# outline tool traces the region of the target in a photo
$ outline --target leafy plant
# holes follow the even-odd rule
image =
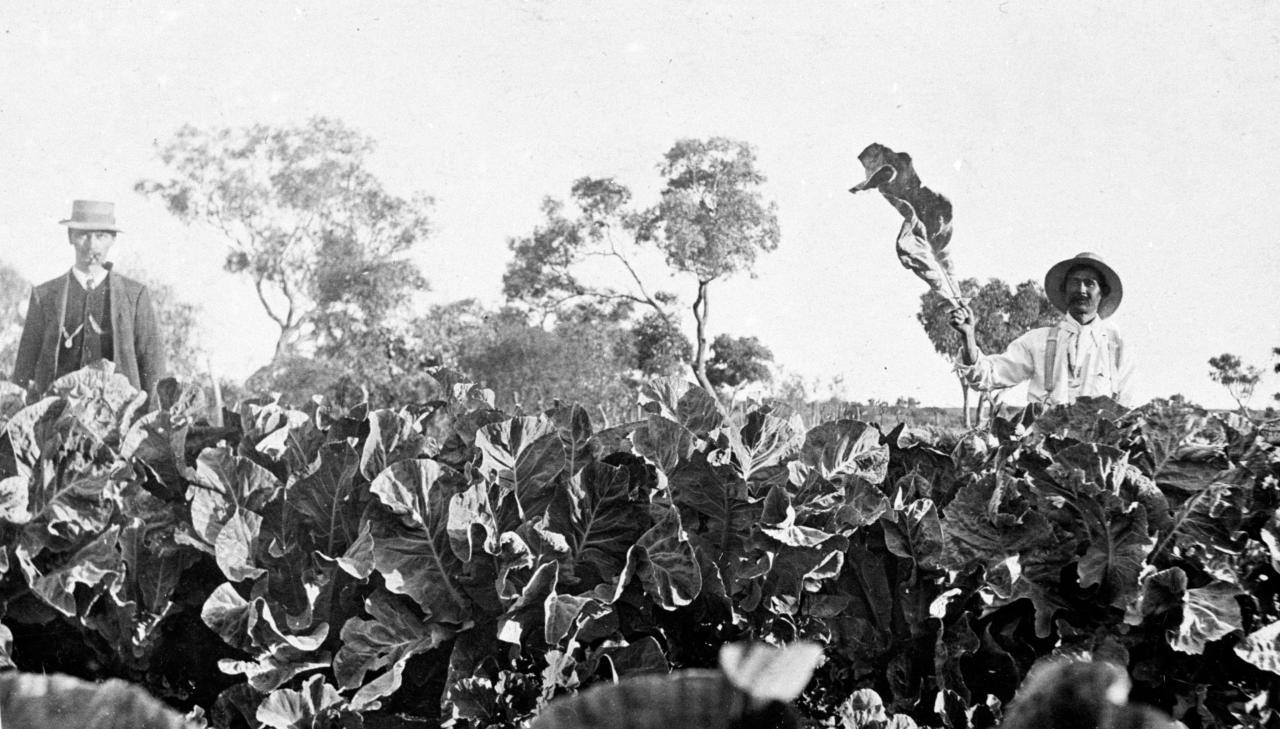
[[[438,368],[430,373],[437,399],[396,409],[288,409],[265,399],[246,401],[216,430],[191,425],[200,397],[174,381],[165,383],[159,410],[147,414],[133,389],[106,371],[85,370],[58,381],[49,396],[11,413],[0,440],[3,623],[13,636],[4,659],[26,670],[66,670],[138,681],[184,710],[199,706],[213,726],[522,726],[556,697],[619,678],[714,666],[720,645],[741,640],[818,642],[827,656],[797,707],[812,722],[829,726],[990,726],[1036,658],[1055,652],[1109,659],[1131,670],[1136,698],[1167,710],[1191,727],[1262,725],[1279,668],[1280,458],[1250,422],[1160,400],[1131,412],[1100,399],[1045,413],[1032,408],[965,437],[951,450],[925,432],[840,419],[810,427],[765,408],[730,417],[706,391],[675,380],[654,380],[641,390],[642,419],[603,429],[577,404],[514,417],[493,408],[494,395]]]

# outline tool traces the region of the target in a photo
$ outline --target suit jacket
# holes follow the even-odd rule
[[[114,343],[113,359],[117,372],[127,377],[133,386],[153,394],[157,383],[165,376],[165,358],[161,337],[148,289],[142,284],[113,271],[106,279],[109,290]],[[14,382],[24,387],[34,386],[37,392],[44,393],[53,381],[59,354],[63,295],[72,273],[68,272],[33,288],[12,378]]]

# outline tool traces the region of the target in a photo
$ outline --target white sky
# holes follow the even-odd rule
[[[123,228],[116,257],[178,287],[180,294],[203,306],[206,343],[220,372],[241,378],[269,359],[276,334],[246,284],[221,271],[222,243],[207,231],[186,228],[131,190],[138,178],[162,174],[153,146],[187,122],[203,127],[298,122],[316,114],[336,116],[379,141],[374,169],[397,194],[423,190],[435,196],[437,231],[420,256],[437,302],[472,296],[497,304],[509,238],[532,230],[544,195],[564,196],[577,176],[616,176],[648,203],[658,188],[656,164],[676,138],[724,135],[753,142],[781,213],[782,245],[759,261],[757,278],[738,277],[713,288],[711,330],[761,337],[787,369],[814,378],[842,377],[847,396],[959,404],[959,387],[914,320],[924,285],[897,263],[892,244],[900,221],[880,196],[845,192],[864,175],[855,154],[872,141],[910,152],[925,183],[951,198],[956,211],[952,255],[961,277],[1040,278],[1051,263],[1083,249],[1101,253],[1124,277],[1125,301],[1116,318],[1139,356],[1143,398],[1180,392],[1206,405],[1226,407],[1231,401],[1207,376],[1207,358],[1229,350],[1261,366],[1280,341],[1280,244],[1269,214],[1280,194],[1280,3],[1031,3],[1010,1],[982,3],[775,3],[608,2],[256,3],[206,2],[6,3],[0,19],[0,256],[36,282],[56,275],[71,262],[60,220],[78,197],[116,200]],[[1254,399],[1259,405],[1280,387],[1271,376]]]

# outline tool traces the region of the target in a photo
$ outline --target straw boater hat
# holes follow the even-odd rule
[[[83,200],[74,200],[71,218],[58,221],[70,229],[81,230],[123,232],[116,225],[114,210],[114,203],[110,202]]]
[[[1071,258],[1059,262],[1050,268],[1045,277],[1044,288],[1047,296],[1055,307],[1064,313],[1068,311],[1067,297],[1063,289],[1063,283],[1070,269],[1076,266],[1087,266],[1097,271],[1103,277],[1110,293],[1099,302],[1098,317],[1106,318],[1113,314],[1120,304],[1123,294],[1121,279],[1112,268],[1105,263],[1096,253],[1082,252]]]

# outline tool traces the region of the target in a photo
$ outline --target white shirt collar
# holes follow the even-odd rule
[[[1106,331],[1107,327],[1104,323],[1102,316],[1095,316],[1088,324],[1082,324],[1069,314],[1061,318],[1058,325],[1059,328],[1069,333],[1078,335],[1082,333],[1087,333],[1095,336],[1099,333]]]
[[[95,276],[91,276],[89,272],[77,268],[73,266],[71,269],[72,274],[80,284],[82,288],[88,291],[93,289],[104,281],[110,271],[105,269]]]

